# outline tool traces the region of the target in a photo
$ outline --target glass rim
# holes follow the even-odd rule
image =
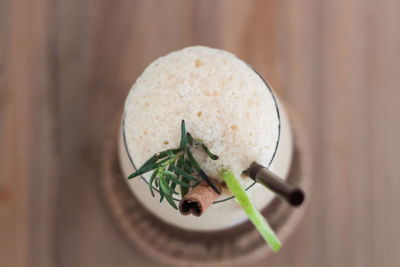
[[[255,68],[247,64],[261,79],[264,83],[271,95],[273,99],[275,107],[277,113],[278,123],[278,136],[273,154],[267,166],[265,167],[269,168],[274,160],[279,145],[281,134],[281,121],[279,108],[277,100],[275,95],[267,81],[265,80]],[[122,124],[122,131],[124,147],[127,154],[130,162],[135,170],[138,170],[131,156],[127,145],[126,138],[125,130],[126,112],[126,105],[124,106],[124,110]],[[220,200],[216,200],[211,204],[216,204],[231,200],[231,199],[235,198],[233,195]],[[254,181],[244,190],[247,191],[253,187],[257,183]],[[143,175],[139,175],[145,183],[148,184],[147,179]],[[156,187],[152,186],[153,190],[159,193],[159,191]],[[173,200],[180,202],[179,201],[181,200],[173,196]],[[130,96],[128,95],[127,99]],[[126,101],[125,99],[125,105]]]

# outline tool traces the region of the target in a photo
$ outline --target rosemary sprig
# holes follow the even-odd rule
[[[157,188],[160,194],[160,202],[162,202],[165,198],[170,205],[176,209],[177,207],[173,198],[173,194],[178,194],[175,190],[176,186],[179,185],[182,197],[186,195],[190,188],[195,187],[201,181],[194,175],[194,171],[198,174],[200,178],[206,182],[219,194],[221,194],[208,176],[201,168],[191,152],[190,146],[195,145],[201,145],[203,149],[212,160],[218,159],[218,156],[212,153],[203,142],[201,139],[194,139],[186,130],[185,120],[182,120],[181,127],[181,139],[179,148],[166,150],[155,154],[150,158],[138,169],[127,178],[131,179],[150,171],[153,171],[148,183],[149,190],[153,197],[155,196],[153,189],[153,185]]]

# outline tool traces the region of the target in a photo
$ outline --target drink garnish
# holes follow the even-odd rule
[[[192,214],[193,216],[200,217],[211,205],[218,197],[218,194],[204,181],[199,184],[191,189],[182,199],[179,204],[179,210],[181,214],[186,216]],[[220,186],[221,184],[215,183],[216,186]]]
[[[212,160],[218,159],[218,156],[214,155],[200,139],[194,139],[186,130],[185,120],[182,120],[181,125],[181,136],[180,147],[175,149],[169,149],[155,154],[150,158],[138,169],[127,178],[130,179],[141,175],[150,171],[153,171],[148,183],[150,192],[154,198],[153,183],[160,194],[160,203],[165,198],[173,208],[178,209],[178,208],[173,199],[173,194],[178,194],[175,190],[175,186],[179,185],[181,190],[182,197],[184,197],[190,189],[198,185],[202,181],[196,177],[200,177],[205,182],[219,195],[220,193],[217,187],[200,166],[194,157],[190,149],[190,145],[201,145],[203,149]]]

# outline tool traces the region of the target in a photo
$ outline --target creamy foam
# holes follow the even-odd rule
[[[216,179],[221,179],[218,173],[219,168],[223,166],[231,170],[239,179],[244,187],[252,183],[251,178],[242,179],[240,174],[254,161],[267,166],[273,156],[278,139],[279,131],[279,122],[278,115],[273,97],[263,81],[248,65],[230,53],[220,50],[197,46],[183,49],[169,54],[156,60],[148,66],[133,86],[126,101],[125,108],[125,134],[127,147],[130,155],[137,168],[155,153],[166,149],[179,147],[180,137],[180,123],[183,118],[186,122],[187,130],[196,138],[202,138],[211,151],[221,157],[216,161],[212,161],[202,151],[194,151],[194,155],[208,175]]]

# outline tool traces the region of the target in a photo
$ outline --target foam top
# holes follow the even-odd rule
[[[188,130],[194,138],[201,138],[211,151],[220,157],[217,161],[210,160],[204,152],[195,150],[193,154],[207,174],[217,180],[222,180],[217,171],[223,166],[231,170],[239,179],[243,186],[247,186],[253,182],[250,178],[243,179],[240,175],[254,161],[267,166],[272,157],[277,144],[279,123],[278,115],[273,97],[263,81],[247,64],[228,52],[210,48],[197,46],[183,49],[159,58],[149,65],[130,90],[125,106],[125,134],[129,152],[136,166],[140,166],[155,153],[166,149],[179,147],[180,137],[180,123],[184,118]]]

